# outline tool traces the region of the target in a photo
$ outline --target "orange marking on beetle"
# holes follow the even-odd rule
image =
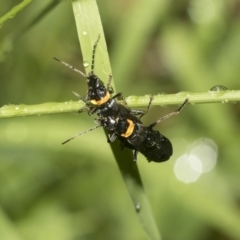
[[[133,121],[132,121],[128,119],[127,118],[127,123],[128,121],[129,125],[126,132],[120,135],[126,138],[128,137],[133,133],[134,129],[134,125]]]
[[[101,105],[105,103],[110,99],[110,95],[108,91],[105,96],[99,100],[98,101],[93,99],[94,100],[90,100],[90,102],[94,105]]]

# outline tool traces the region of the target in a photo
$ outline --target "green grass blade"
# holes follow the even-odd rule
[[[240,101],[240,90],[230,90],[228,91],[211,91],[200,93],[181,92],[176,94],[157,95],[153,96],[154,98],[152,105],[160,106],[171,105],[178,105],[182,104],[185,99],[188,98],[191,104],[210,103],[236,103]],[[5,105],[0,108],[0,118],[16,117],[21,116],[29,116],[60,113],[76,112],[85,105],[80,101],[67,101],[61,103],[51,102],[33,105],[27,105],[23,104],[19,105]],[[130,96],[125,99],[129,107],[147,107],[149,100],[149,96]],[[106,78],[101,78],[107,82],[108,76],[104,71],[99,71],[102,75],[104,77],[104,73]],[[105,64],[107,69],[111,67]],[[104,59],[109,59],[106,55]],[[91,52],[89,48],[89,52],[91,56]]]
[[[92,52],[93,46],[97,39],[100,34],[100,39],[98,43],[96,52],[95,57],[95,61],[94,70],[103,82],[106,83],[111,73],[111,69],[107,52],[107,48],[106,43],[104,39],[104,34],[102,26],[101,21],[95,1],[87,1],[81,0],[83,1],[72,1],[73,9],[74,14],[77,28],[77,31],[81,47],[84,62],[84,66],[86,69],[86,73],[90,72],[92,56]]]
[[[0,19],[0,26],[2,26],[2,24],[8,20],[13,18],[16,14],[22,10],[34,0],[23,0],[22,2],[15,6],[8,12],[3,16]]]
[[[79,39],[84,60],[84,65],[87,66],[86,72],[89,72],[89,68],[91,64],[92,51],[93,45],[96,40],[99,33],[101,37],[98,47],[97,45],[95,73],[105,82],[107,81],[109,73],[111,73],[110,63],[108,58],[106,45],[104,39],[103,29],[95,0],[76,0],[72,1],[73,5],[73,10],[76,22]],[[160,239],[157,227],[150,209],[149,204],[144,192],[142,183],[136,163],[133,163],[131,151],[124,151],[125,156],[120,152],[118,144],[116,143],[111,145],[124,181],[135,207],[136,207],[139,219],[145,231],[150,239]]]

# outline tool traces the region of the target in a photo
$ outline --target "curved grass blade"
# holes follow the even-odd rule
[[[73,0],[72,2],[75,19],[82,52],[84,60],[85,66],[90,67],[92,47],[98,36],[100,34],[101,38],[96,52],[95,73],[106,83],[108,76],[111,72],[110,64],[107,52],[107,48],[104,39],[103,29],[101,23],[101,21],[96,2],[95,0]],[[111,146],[122,175],[124,181],[131,198],[137,211],[139,219],[145,231],[150,239],[161,239],[155,222],[146,196],[144,192],[142,183],[137,166],[133,161],[132,155],[130,151],[121,152],[117,143],[111,144]],[[87,67],[86,72],[89,71]]]

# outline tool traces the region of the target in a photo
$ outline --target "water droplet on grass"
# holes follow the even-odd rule
[[[83,65],[86,69],[89,65],[89,64],[86,60],[83,64]]]
[[[217,85],[213,86],[210,90],[211,91],[217,91],[215,92],[223,91],[227,91],[228,89],[228,88],[222,85]]]

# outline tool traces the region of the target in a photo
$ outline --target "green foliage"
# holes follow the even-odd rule
[[[239,85],[240,43],[238,1],[203,1],[197,0],[172,2],[163,0],[139,1],[115,1],[105,0],[98,3],[117,91],[123,91],[125,96],[140,95],[146,106],[148,98],[141,95],[185,92],[178,95],[182,98],[191,93],[203,93],[211,100],[225,95],[218,104],[187,105],[179,116],[172,118],[156,127],[173,142],[174,154],[168,162],[160,164],[149,163],[139,154],[138,165],[157,225],[163,239],[193,240],[210,239],[240,239],[240,226],[239,205],[240,188],[239,133],[239,104],[227,103],[228,97],[238,93]],[[0,121],[0,239],[8,240],[35,239],[67,240],[72,239],[147,239],[135,212],[108,144],[102,130],[95,130],[64,146],[60,143],[75,134],[93,126],[93,119],[85,114],[59,114],[55,115],[4,119]],[[54,61],[52,57],[57,57],[83,70],[83,64],[71,2],[67,1],[58,2],[34,1],[20,12],[13,14],[9,11],[20,2],[11,0],[0,2],[0,16],[10,14],[13,18],[3,20],[0,32],[0,61],[1,83],[0,106],[12,104],[25,104],[30,105],[44,103],[77,101],[71,90],[83,95],[86,91],[85,79]],[[173,170],[179,157],[187,151],[189,144],[202,137],[212,139],[218,147],[218,160],[214,170],[204,174],[195,182],[186,184],[177,180]],[[154,107],[143,120],[147,125],[174,110],[177,106],[165,108]],[[101,62],[105,47],[101,45],[98,50],[96,71],[103,79],[107,79],[110,69]],[[207,92],[215,85],[224,85],[231,91],[223,92]],[[90,51],[92,42],[87,40],[83,51]],[[139,97],[132,97],[128,100],[133,104]],[[89,61],[85,56],[92,57],[83,52],[83,61]],[[81,0],[86,4],[88,0]]]

